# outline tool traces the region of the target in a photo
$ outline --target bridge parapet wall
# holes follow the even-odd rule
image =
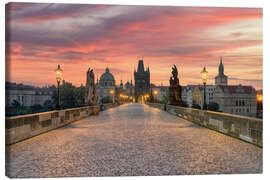
[[[181,107],[169,105],[166,105],[166,110],[170,113],[178,116],[185,119],[209,128],[225,134],[231,136],[232,136],[262,147],[262,120],[260,119],[249,117],[236,115],[225,113],[211,111],[207,111],[191,108]],[[164,110],[164,104],[148,103],[151,107],[155,107]]]
[[[54,129],[64,126],[70,123],[75,121],[86,117],[92,115],[94,111],[97,112],[99,111],[99,106],[84,106],[86,107],[81,107],[68,109],[51,111],[47,112],[24,115],[16,116],[6,117],[6,144],[12,144],[32,137],[48,131]]]
[[[117,104],[109,103],[106,104],[104,104],[100,105],[100,111],[103,111],[120,105]]]

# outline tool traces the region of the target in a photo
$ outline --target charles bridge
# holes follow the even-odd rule
[[[262,173],[262,120],[253,118],[228,114],[174,106],[150,103],[145,104],[135,103],[131,103],[118,106],[111,104],[104,105],[101,110],[99,106],[91,106],[10,117],[6,117],[6,176],[11,177],[34,177],[115,176],[169,175],[198,174]]]

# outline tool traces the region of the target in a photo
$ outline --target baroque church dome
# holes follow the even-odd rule
[[[108,66],[105,71],[106,72],[102,74],[99,81],[100,85],[105,86],[115,86],[115,81],[114,77],[110,72]]]

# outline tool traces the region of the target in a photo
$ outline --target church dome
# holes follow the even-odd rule
[[[109,72],[109,68],[106,68],[106,72],[102,74],[101,79],[100,77],[100,81],[104,80],[108,80],[115,81],[114,76]]]
[[[102,74],[100,78],[99,83],[103,85],[104,86],[113,86],[115,85],[115,81],[114,76],[110,73],[109,68],[106,68],[105,73]]]

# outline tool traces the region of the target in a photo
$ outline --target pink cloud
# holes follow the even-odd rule
[[[241,35],[247,32],[237,31],[237,34],[230,34],[231,38],[223,37],[219,37],[223,39],[213,39],[211,34],[207,34],[202,37],[202,31],[222,26],[226,29],[226,24],[253,19],[261,20],[262,16],[262,9],[238,8],[212,8],[180,7],[174,9],[173,13],[167,13],[167,11],[160,10],[154,13],[141,12],[142,16],[136,17],[136,13],[132,14],[122,14],[114,18],[114,17],[99,19],[101,23],[96,25],[88,24],[82,27],[78,28],[74,25],[74,32],[67,32],[65,38],[62,38],[61,32],[45,30],[41,29],[39,33],[29,28],[29,32],[24,33],[20,33],[13,29],[11,35],[12,46],[9,56],[11,63],[11,72],[9,77],[16,81],[23,81],[23,77],[30,78],[33,83],[55,83],[53,71],[59,62],[64,68],[65,79],[72,82],[77,86],[85,82],[85,72],[89,65],[94,68],[97,76],[101,75],[106,66],[111,68],[119,84],[121,77],[125,80],[129,79],[137,63],[137,56],[145,56],[145,63],[150,65],[152,82],[158,84],[162,81],[167,85],[170,74],[172,63],[184,68],[183,73],[183,78],[180,83],[187,84],[196,82],[200,83],[199,75],[194,72],[200,72],[202,64],[208,66],[211,71],[213,76],[215,75],[219,56],[224,56],[219,52],[229,52],[241,48],[245,48],[262,45],[262,41],[258,39],[251,39],[244,37],[240,40],[235,41],[232,37]],[[68,13],[46,14],[40,14],[33,18],[29,17],[21,19],[21,24],[37,28],[36,26],[28,23],[48,22],[58,19],[60,20],[70,16]],[[228,64],[227,71],[234,76],[233,71],[233,67],[244,59],[248,61],[253,61],[260,52],[252,53],[239,51],[235,57],[225,58]],[[261,67],[261,63],[253,62],[246,66],[248,72],[252,72],[254,68]],[[252,78],[246,76],[246,72],[242,72],[236,76],[242,79]],[[87,10],[83,13],[73,10],[78,19],[88,11]],[[261,87],[259,82],[247,81],[257,87]],[[99,8],[107,9],[107,6],[96,7]],[[28,73],[36,76],[31,78]],[[44,38],[38,35],[44,33]],[[23,30],[24,26],[18,26]],[[253,79],[257,79],[254,74]],[[262,26],[257,28],[261,30]],[[25,33],[25,37],[21,36]]]

